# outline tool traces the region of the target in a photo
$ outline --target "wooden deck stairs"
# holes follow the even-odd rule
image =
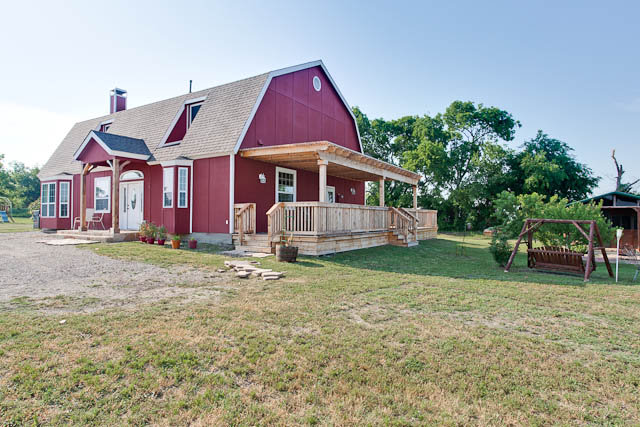
[[[244,234],[243,239],[242,246],[240,243],[238,234],[233,234],[233,242],[237,250],[242,250],[247,252],[266,253],[273,253],[273,250],[269,242],[267,233],[253,233],[251,234]]]

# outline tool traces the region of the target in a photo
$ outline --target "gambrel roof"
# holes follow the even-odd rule
[[[41,179],[65,173],[76,174],[81,172],[81,163],[74,160],[74,154],[83,143],[90,132],[99,130],[101,124],[111,121],[108,133],[143,140],[151,155],[150,161],[159,162],[182,158],[194,159],[212,157],[237,153],[243,138],[266,90],[273,77],[304,69],[318,66],[322,68],[350,112],[350,108],[321,61],[316,61],[275,71],[195,92],[77,123],[72,128],[38,174]],[[165,146],[160,143],[175,123],[184,105],[205,98],[197,118],[189,128],[180,144]]]

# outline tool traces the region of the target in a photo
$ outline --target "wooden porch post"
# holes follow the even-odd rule
[[[113,168],[112,191],[112,229],[114,234],[120,233],[119,224],[119,196],[120,166],[119,159],[113,159]]]
[[[327,160],[319,159],[317,162],[319,169],[319,202],[327,202],[327,187],[326,189],[327,181],[327,168],[328,162]]]
[[[87,231],[86,205],[86,176],[91,166],[90,164],[86,164],[83,168],[80,179],[80,183],[81,187],[80,194],[81,199],[80,206],[80,231]]]
[[[417,185],[413,185],[413,208],[416,212],[417,214],[418,204],[418,198],[417,189]]]
[[[385,205],[385,192],[384,185],[385,179],[386,178],[382,177],[379,180],[379,205],[382,207],[386,206]]]

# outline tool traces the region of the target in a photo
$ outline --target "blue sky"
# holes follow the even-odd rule
[[[186,92],[191,78],[196,90],[283,67],[322,58],[350,104],[359,106],[371,117],[395,118],[410,114],[433,114],[443,111],[453,99],[469,100],[506,109],[524,124],[512,145],[517,146],[541,129],[575,148],[577,158],[603,177],[600,190],[612,190],[614,170],[610,155],[614,147],[630,178],[640,178],[640,24],[640,2],[514,2],[510,1],[464,2],[344,2],[340,1],[204,2],[71,2],[5,2],[0,37],[3,65],[0,70],[0,153],[30,165],[44,163],[74,122],[108,113],[108,90],[116,86],[129,90],[129,108]]]

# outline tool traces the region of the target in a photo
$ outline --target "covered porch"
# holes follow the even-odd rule
[[[316,173],[318,178],[318,190],[317,201],[295,201],[295,196],[286,201],[277,200],[266,213],[268,224],[267,233],[256,233],[256,203],[240,203],[234,205],[234,242],[238,247],[256,251],[271,252],[282,239],[292,239],[292,244],[299,247],[300,254],[320,255],[388,244],[409,247],[417,245],[419,240],[435,237],[437,232],[437,211],[421,209],[417,207],[417,185],[421,175],[326,141],[321,141],[270,147],[263,147],[241,150],[239,156],[288,168]],[[379,206],[369,206],[358,204],[336,203],[336,195],[327,187],[327,175],[360,182],[380,182]],[[388,179],[410,184],[413,189],[413,206],[405,208],[385,207],[384,183]]]

